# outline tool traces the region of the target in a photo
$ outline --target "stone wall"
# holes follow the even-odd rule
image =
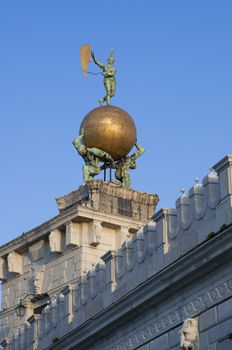
[[[198,323],[200,350],[227,350],[231,349],[232,319],[232,225],[232,157],[226,157],[215,166],[216,172],[212,172],[203,179],[202,184],[197,183],[189,190],[188,195],[183,195],[177,200],[175,209],[162,209],[153,216],[152,220],[132,236],[126,236],[126,241],[117,249],[108,250],[102,257],[102,261],[66,285],[57,296],[52,298],[52,302],[45,307],[41,315],[33,315],[8,341],[7,349],[68,349],[72,348],[96,350],[157,349],[161,350],[172,349],[180,349],[179,331],[184,320],[189,317],[196,319]]]
[[[89,184],[70,194],[58,199],[60,214],[47,222],[1,247],[0,248],[0,278],[3,282],[2,295],[2,311],[0,315],[1,338],[8,338],[15,334],[17,328],[24,324],[24,322],[51,299],[53,300],[68,283],[73,283],[99,262],[102,255],[110,249],[116,249],[129,237],[136,232],[146,222],[153,211],[157,202],[157,196],[128,190],[98,181],[94,181]],[[19,304],[21,299],[26,308],[25,316],[20,319],[16,316],[15,309]],[[120,201],[127,201],[132,211],[129,212],[126,206],[124,212],[119,215],[123,208]],[[108,205],[112,203],[116,206]]]
[[[111,253],[104,257],[107,264],[100,264],[90,271],[76,283],[66,287],[56,299],[44,309],[42,315],[34,315],[16,334],[10,342],[7,349],[68,349],[75,345],[79,349],[103,350],[152,349],[179,349],[179,331],[184,319],[191,317],[198,318],[201,350],[231,349],[223,344],[229,344],[232,331],[232,265],[231,261],[232,247],[232,230],[229,228],[202,244],[197,250],[191,251],[176,262],[171,264],[149,278],[142,278],[132,285],[132,278],[128,280],[128,275],[141,275],[138,266],[143,266],[147,268],[152,265],[153,252],[145,261],[138,262],[128,274],[124,284],[120,286],[116,284],[120,279],[113,270]]]

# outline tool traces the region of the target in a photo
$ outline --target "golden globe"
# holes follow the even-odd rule
[[[95,108],[86,115],[81,124],[80,129],[84,128],[84,135],[83,142],[88,148],[95,147],[109,153],[114,160],[118,160],[124,157],[129,153],[136,141],[137,136],[136,133],[136,127],[132,117],[127,112],[120,108],[115,106],[108,105]]]

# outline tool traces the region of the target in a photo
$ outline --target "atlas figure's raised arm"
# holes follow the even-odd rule
[[[84,130],[82,127],[79,137],[78,135],[76,138],[72,141],[74,142],[72,142],[74,146],[78,152],[82,157],[85,157],[87,153],[87,149],[85,145],[83,144]]]
[[[137,151],[130,157],[132,161],[135,161],[138,157],[144,153],[144,148],[136,142],[135,145],[135,146],[137,149]]]
[[[82,140],[84,136],[84,129],[81,129],[80,135],[79,135],[74,139],[72,143],[73,143],[74,147],[77,149],[79,149],[80,146],[82,146]]]
[[[96,65],[98,65],[102,70],[104,68],[104,64],[103,64],[99,61],[97,60],[93,51],[91,51],[91,55]]]
[[[114,163],[114,161],[112,157],[106,152],[94,147],[90,148],[88,148],[88,152],[93,154],[95,156],[100,158],[104,158],[108,160],[112,163]]]

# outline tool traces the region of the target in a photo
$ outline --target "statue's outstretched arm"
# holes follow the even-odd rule
[[[82,140],[84,136],[84,131],[82,128],[81,131],[80,135],[79,135],[74,139],[72,143],[73,143],[74,147],[78,150],[82,145]]]
[[[91,51],[91,55],[93,59],[93,60],[97,66],[98,65],[102,70],[104,68],[104,64],[103,64],[99,61],[97,60],[93,51]]]
[[[108,159],[112,164],[114,162],[113,158],[106,152],[94,147],[92,148],[88,148],[88,152],[92,153],[95,156],[100,158],[104,158]]]

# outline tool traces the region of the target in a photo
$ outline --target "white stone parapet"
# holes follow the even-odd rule
[[[92,318],[144,282],[204,242],[225,229],[232,224],[232,156],[228,156],[214,166],[217,173],[212,171],[203,179],[202,184],[196,183],[188,192],[177,199],[175,208],[164,208],[155,213],[150,222],[144,226],[135,234],[124,242],[119,249],[108,251],[102,258],[103,262],[97,264],[88,271],[82,274],[74,283],[70,283],[62,290],[61,294],[45,307],[41,316],[31,320],[22,327],[8,343],[7,350],[11,349],[11,343],[17,343],[17,349],[22,350],[26,340],[28,342],[27,349],[34,349],[36,344],[36,349],[41,350],[58,341],[61,337]],[[91,244],[96,245],[101,237],[101,227],[96,227],[97,236],[93,236]],[[3,266],[1,272],[4,278]]]

